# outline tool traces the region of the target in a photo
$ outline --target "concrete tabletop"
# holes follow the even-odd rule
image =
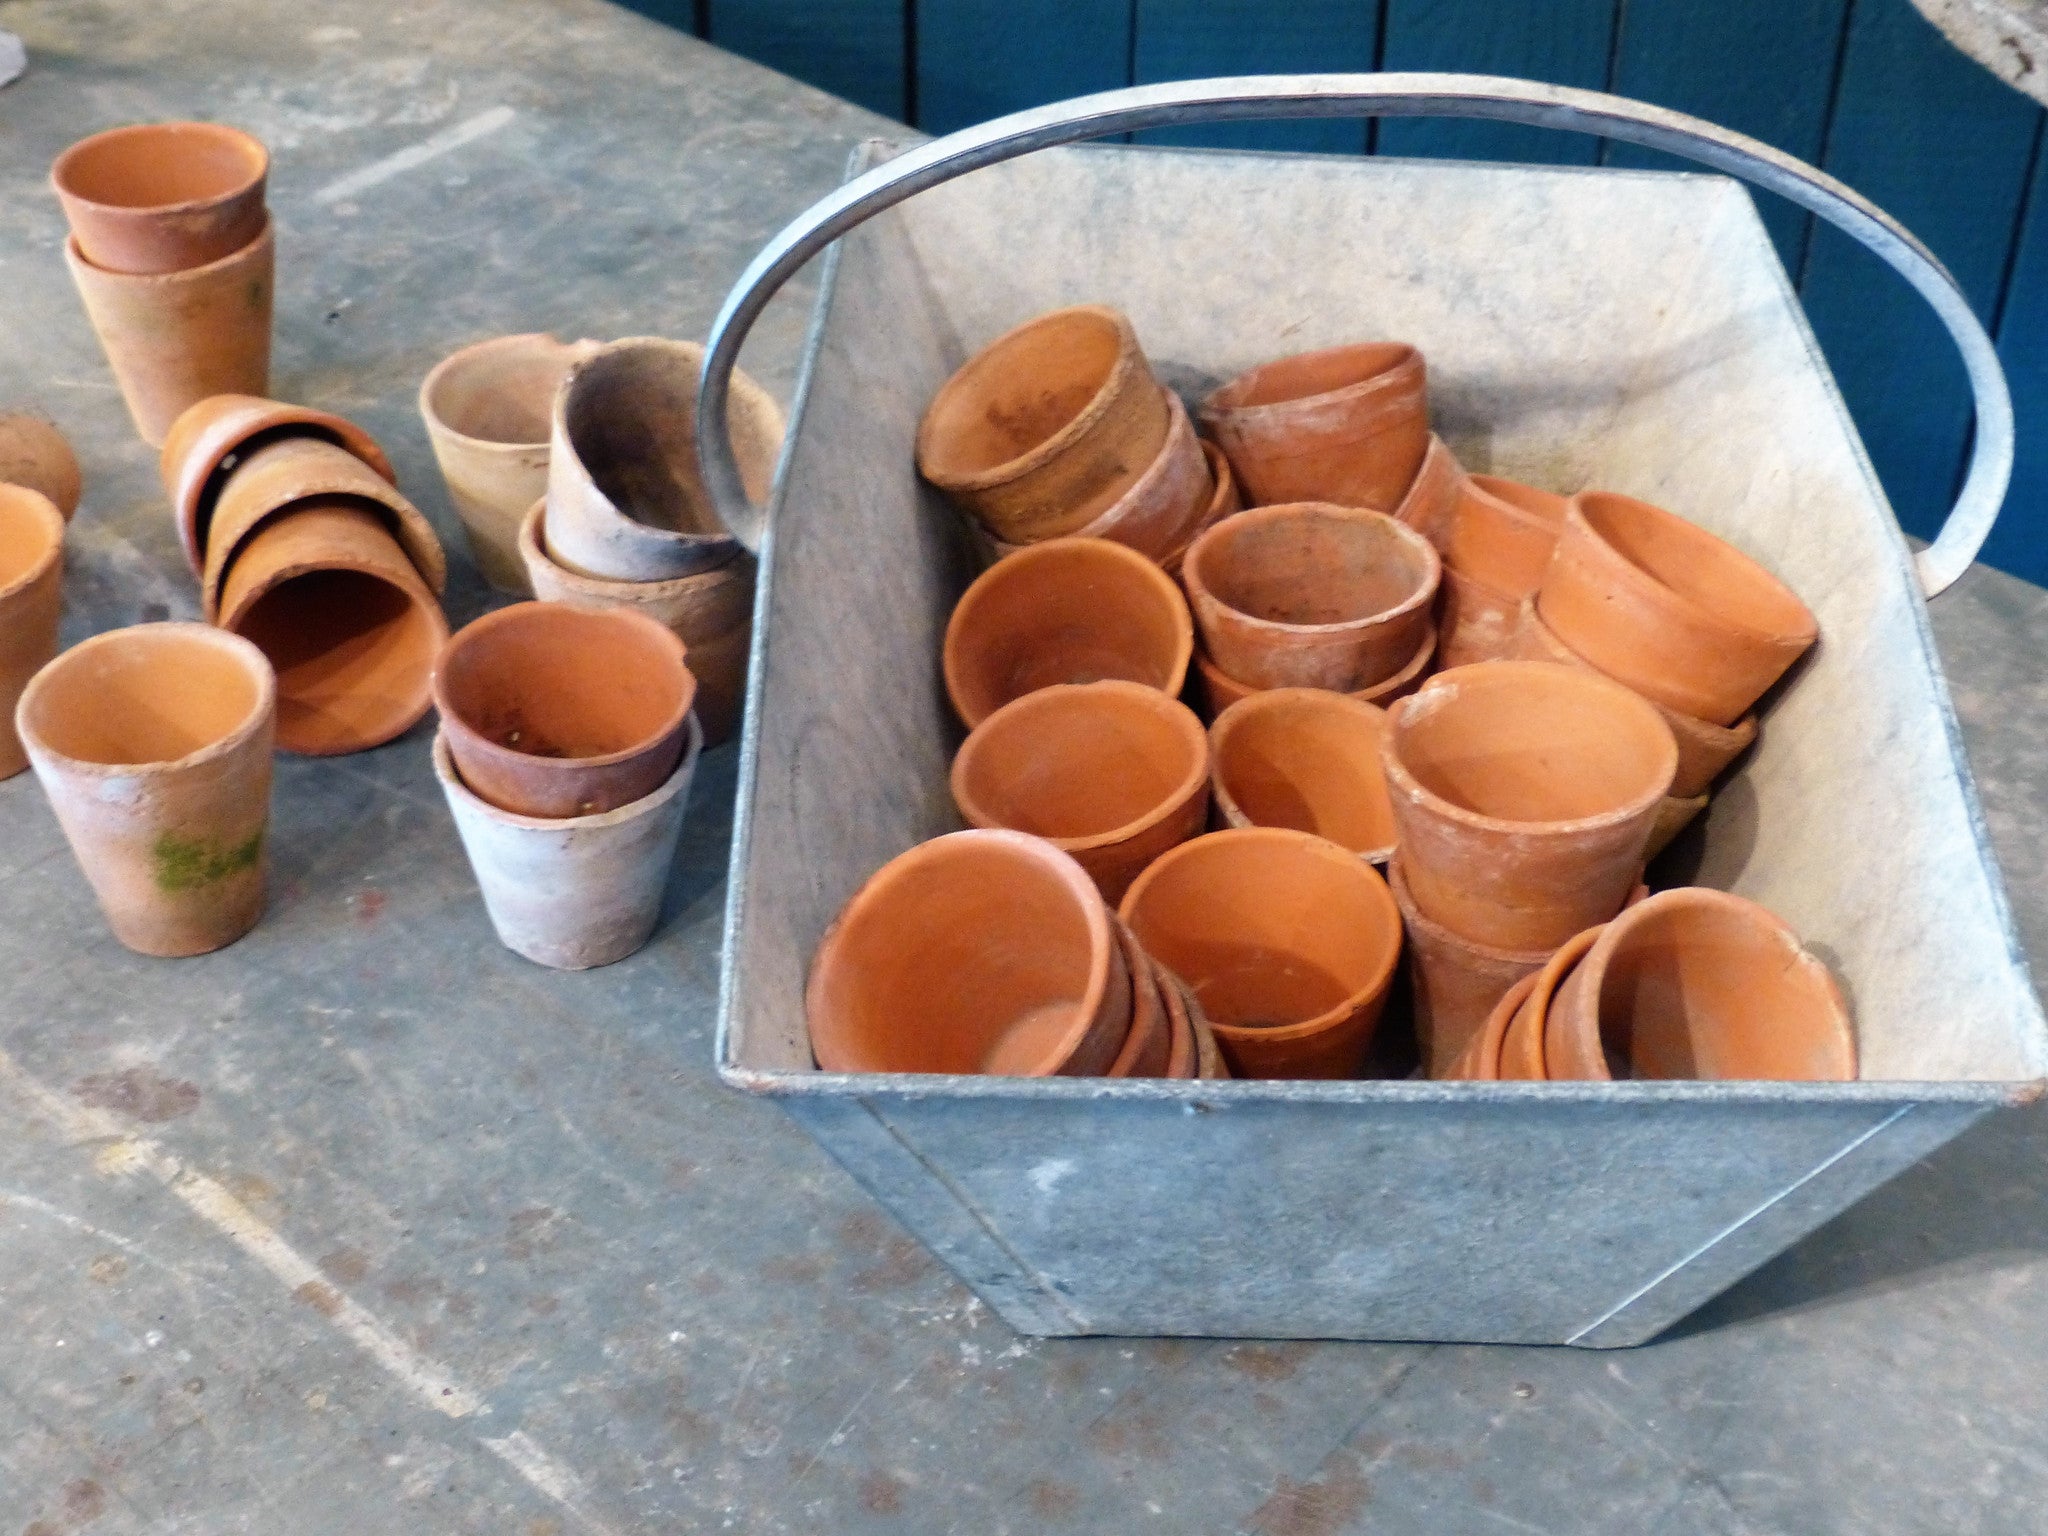
[[[775,1109],[721,1089],[709,1066],[735,748],[706,754],[662,929],[646,952],[605,972],[560,976],[496,946],[428,766],[426,726],[377,753],[277,765],[270,912],[249,938],[204,960],[149,962],[111,940],[31,775],[0,789],[0,1536],[442,1533],[1237,1531],[1304,1536],[1357,1532],[2036,1532],[2048,1497],[2048,1121],[2032,1111],[1999,1117],[1865,1202],[1658,1342],[1623,1354],[1466,1347],[1024,1340],[1010,1334]],[[376,434],[452,549],[451,619],[485,608],[412,406],[420,377],[455,345],[501,331],[700,336],[742,263],[776,226],[838,181],[848,145],[880,120],[595,0],[339,0],[294,12],[245,0],[24,0],[0,13],[29,43],[31,69],[0,98],[0,406],[47,409],[79,446],[88,490],[69,542],[65,638],[196,609],[148,451],[133,435],[65,275],[45,167],[67,141],[121,120],[203,114],[242,123],[270,143],[280,247],[275,392],[353,416]],[[1936,625],[2022,925],[2048,954],[2046,593],[1981,570],[1936,604]],[[786,398],[808,309],[809,289],[777,301],[746,364]]]

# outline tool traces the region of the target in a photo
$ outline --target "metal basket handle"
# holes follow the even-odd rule
[[[1919,580],[1927,597],[1942,592],[1968,568],[1996,519],[2010,479],[2015,445],[2010,394],[1994,346],[1956,282],[1932,253],[1898,222],[1831,176],[1763,143],[1677,112],[1602,93],[1502,77],[1425,73],[1237,77],[1164,83],[1103,92],[1012,114],[917,146],[847,183],[819,201],[773,237],[739,277],[710,333],[697,404],[696,438],[713,504],[729,529],[751,550],[759,547],[766,515],[746,498],[725,423],[728,386],[743,341],[766,303],[788,278],[834,240],[878,212],[959,175],[1047,147],[1133,131],[1203,122],[1360,116],[1478,118],[1603,136],[1679,155],[1774,191],[1844,230],[1898,272],[1934,309],[1963,357],[1974,398],[1976,431],[1968,477],[1937,539],[1916,557]]]

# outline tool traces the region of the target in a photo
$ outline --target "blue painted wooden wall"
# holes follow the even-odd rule
[[[1215,0],[626,0],[636,9],[931,133],[1054,99],[1136,82],[1225,74],[1322,69],[1438,69],[1498,73],[1604,89],[1684,110],[1744,131],[1821,165],[1903,220],[1948,264],[1998,340],[2013,385],[2022,441],[2012,491],[1985,558],[2011,572],[2048,583],[2048,166],[2042,163],[2043,111],[1951,49],[1904,0]],[[1969,400],[1961,368],[1934,319],[1894,275],[1836,231],[1783,204],[1763,211],[1898,514],[1911,532],[1930,537],[1957,487],[1969,443]],[[1254,124],[1160,136],[1173,142],[1645,166],[1663,162],[1635,148],[1503,125],[1394,119],[1384,124]]]

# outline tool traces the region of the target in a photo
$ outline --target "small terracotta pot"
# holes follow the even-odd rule
[[[1388,725],[1382,708],[1325,690],[1277,689],[1254,694],[1221,712],[1210,729],[1211,786],[1214,806],[1227,826],[1284,826],[1316,834],[1378,865],[1393,855],[1396,833],[1380,758]]]
[[[269,155],[262,142],[237,128],[210,122],[171,122],[125,126],[101,132],[71,145],[54,162],[50,180],[85,259],[110,272],[141,275],[173,273],[210,264],[243,249],[263,231]]]
[[[140,437],[152,447],[162,447],[173,421],[193,403],[216,394],[266,395],[268,388],[275,250],[272,228],[267,221],[251,243],[207,265],[156,275],[140,276],[108,272],[81,255],[74,235],[66,241],[66,261]]]
[[[1425,1075],[1434,1078],[1453,1075],[1451,1065],[1463,1057],[1498,1001],[1520,980],[1539,971],[1551,953],[1549,949],[1511,950],[1469,942],[1421,912],[1408,888],[1401,857],[1396,857],[1387,865],[1387,880],[1404,922],[1415,1028]]]
[[[1145,556],[1109,540],[1075,537],[1043,541],[994,564],[971,584],[953,609],[943,642],[942,663],[948,695],[962,720],[972,728],[1011,700],[1050,685],[1122,678],[1178,695],[1193,651],[1193,628],[1185,600],[1174,581]]]
[[[1465,479],[1450,518],[1441,551],[1446,566],[1494,591],[1520,599],[1537,591],[1557,543],[1568,498],[1498,477],[1472,474]]]
[[[1208,813],[1209,745],[1198,717],[1171,695],[1141,684],[1115,680],[1038,689],[998,709],[970,732],[951,765],[951,793],[963,817],[975,827],[1015,829],[1047,839],[1077,859],[1113,905],[1134,879],[1163,852],[1202,831]]]
[[[888,862],[859,889],[827,930],[814,957],[805,998],[812,1050],[822,1070],[838,1072],[1001,1073],[1009,1075],[1101,1075],[1114,1063],[1130,1030],[1134,988],[1108,911],[1081,865],[1042,839],[1011,831],[975,830],[933,838]]]
[[[1425,631],[1422,641],[1407,664],[1391,677],[1371,687],[1350,692],[1344,696],[1383,708],[1415,691],[1428,673],[1436,651],[1436,632],[1433,626]],[[1223,674],[1213,661],[1198,649],[1194,661],[1199,692],[1207,719],[1213,722],[1227,707],[1264,690],[1251,688]]]
[[[438,363],[421,384],[418,404],[437,463],[475,559],[488,584],[501,591],[531,595],[531,587],[518,551],[518,529],[532,504],[546,494],[551,410],[555,393],[574,362],[597,347],[595,342],[564,343],[545,333],[499,336],[462,348]]]
[[[1200,407],[1200,420],[1229,457],[1241,489],[1252,506],[1319,501],[1388,512],[1400,504],[1425,459],[1430,439],[1424,362],[1420,351],[1402,343],[1365,343],[1284,357],[1248,371],[1212,393]]]
[[[1657,857],[1708,805],[1710,796],[1703,793],[1690,797],[1668,797],[1661,802],[1645,851],[1646,861]]]
[[[62,603],[64,516],[50,498],[24,485],[0,483],[0,780],[15,776],[29,764],[15,727],[15,708],[29,680],[56,655]]]
[[[1172,555],[1183,552],[1204,524],[1220,489],[1213,479],[1202,446],[1177,395],[1165,390],[1170,426],[1156,456],[1115,503],[1071,536],[1109,539],[1133,549],[1164,566]],[[1006,557],[1030,546],[992,539],[997,556]]]
[[[160,477],[172,504],[185,554],[196,575],[204,571],[209,530],[219,497],[231,473],[259,448],[283,437],[308,437],[338,445],[394,487],[397,479],[387,455],[369,434],[344,418],[326,412],[249,395],[219,394],[197,401],[177,417],[164,440],[159,462]]]
[[[34,415],[0,415],[0,484],[23,486],[48,497],[68,523],[76,509],[82,492],[82,478],[78,462],[66,438],[52,423]]]
[[[442,733],[463,782],[478,796],[501,809],[532,818],[557,819],[601,814],[641,800],[669,778],[680,758],[696,689],[680,639],[658,621],[627,609],[595,610],[528,601],[488,613],[453,634],[441,652],[431,680]]]
[[[1167,1075],[1177,1024],[1168,1010],[1165,989],[1172,985],[1156,969],[1122,921],[1112,919],[1133,989],[1133,1014],[1124,1044],[1106,1076],[1155,1078]]]
[[[1704,794],[1723,770],[1756,740],[1758,725],[1753,713],[1732,726],[1720,727],[1656,704],[1673,733],[1680,755],[1671,791],[1673,798],[1688,799]],[[1598,671],[1568,648],[1544,625],[1533,597],[1523,600],[1512,658],[1550,661],[1592,672]]]
[[[1349,693],[1385,681],[1411,659],[1427,628],[1440,574],[1439,556],[1425,538],[1383,513],[1324,504],[1305,503],[1257,508],[1228,519],[1203,534],[1188,551],[1181,573],[1205,650],[1226,675],[1258,689],[1301,685]]]
[[[1499,1053],[1499,1075],[1502,1080],[1546,1081],[1550,1079],[1546,1058],[1546,1020],[1557,990],[1590,949],[1604,929],[1598,925],[1572,937],[1546,960],[1509,1022]]]
[[[997,337],[961,366],[936,393],[919,425],[916,452],[919,473],[1004,543],[1024,544],[1081,530],[1121,500],[1158,456],[1170,428],[1169,400],[1150,368],[1128,319],[1114,308],[1080,305],[1043,314]]]
[[[576,359],[555,395],[552,410],[547,482],[549,551],[558,563],[583,574],[619,580],[664,581],[698,574],[737,559],[742,548],[720,519],[705,486],[695,450],[695,398],[705,350],[699,344],[635,336],[594,348]],[[771,491],[784,433],[784,416],[773,398],[742,371],[731,375],[728,417],[730,437],[748,497],[763,503]]]
[[[444,736],[436,734],[432,756],[438,777],[497,937],[507,948],[536,963],[558,969],[581,970],[611,964],[639,950],[657,925],[701,745],[701,732],[691,720],[680,761],[666,780],[647,796],[607,812],[560,819],[528,818],[504,811],[477,797],[461,782]]]
[[[1446,565],[1443,569],[1437,615],[1440,667],[1446,669],[1505,658],[1513,648],[1518,614],[1517,600]]]
[[[1681,517],[1646,502],[1610,493],[1588,491],[1572,499],[1552,567],[1537,598],[1542,619],[1565,645],[1602,672],[1669,708],[1724,727],[1738,720],[1818,638],[1817,620],[1797,595],[1750,557]]]
[[[1432,433],[1424,458],[1411,484],[1393,513],[1396,518],[1431,541],[1441,554],[1452,515],[1466,478],[1464,470],[1446,444]]]
[[[1676,745],[1657,711],[1615,682],[1545,663],[1501,661],[1442,672],[1389,712],[1391,728],[1384,759],[1408,884],[1418,908],[1453,932],[1478,943],[1511,950],[1549,949],[1617,912],[1640,876],[1647,840],[1676,766]]]
[[[1515,983],[1501,996],[1477,1030],[1473,1032],[1463,1049],[1445,1070],[1429,1075],[1452,1081],[1496,1081],[1502,1078],[1502,1056],[1508,1033],[1537,981],[1537,971],[1532,970]]]
[[[1548,1013],[1545,1052],[1553,1079],[1659,1078],[1842,1081],[1857,1077],[1855,1036],[1846,1005],[1832,975],[1781,919],[1751,901],[1707,888],[1690,887],[1661,892],[1615,918],[1560,987]]]
[[[277,746],[304,755],[338,755],[372,748],[400,735],[423,716],[429,704],[431,667],[449,633],[440,607],[379,517],[347,498],[312,498],[267,523],[243,546],[224,583],[217,624],[254,642],[277,670]]]
[[[101,633],[58,657],[32,679],[15,712],[20,736],[75,856],[119,942],[141,954],[168,957],[205,953],[231,943],[255,926],[264,905],[265,836],[269,814],[275,689],[271,667],[255,647],[237,637],[193,623],[158,623]]]
[[[1149,954],[1187,985],[1209,1021],[1233,1073],[1242,1078],[1340,1078],[1359,1074],[1401,951],[1400,916],[1381,876],[1355,855],[1313,835],[1279,828],[1251,828],[1206,834],[1174,848],[1145,870],[1125,895],[1119,912]]]

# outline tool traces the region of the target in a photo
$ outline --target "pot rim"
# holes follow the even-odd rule
[[[592,576],[559,563],[546,548],[544,528],[546,496],[539,498],[521,521],[518,544],[522,558],[533,558],[545,564],[565,584],[608,606],[640,608],[668,599],[681,597],[737,575],[751,556],[743,549],[736,552],[736,559],[687,575],[648,581]]]
[[[4,602],[24,592],[46,577],[62,558],[67,521],[53,499],[30,486],[0,483],[0,496],[20,500],[51,534],[48,545],[25,572],[0,587],[0,602]]]
[[[1391,698],[1429,666],[1434,657],[1439,637],[1438,627],[1432,621],[1425,624],[1423,637],[1414,654],[1399,672],[1367,689],[1351,691],[1342,695],[1384,709],[1391,708],[1391,703],[1381,704],[1380,699]],[[1195,668],[1212,687],[1218,681],[1253,694],[1269,690],[1252,689],[1222,671],[1204,649],[1197,646],[1193,660]]]
[[[102,130],[70,144],[53,161],[49,175],[51,188],[62,197],[102,213],[141,219],[184,214],[222,206],[245,196],[266,179],[271,162],[268,147],[251,133],[228,124],[199,120],[172,120],[161,122],[125,124]],[[66,176],[86,154],[118,139],[156,137],[204,136],[227,142],[240,151],[255,151],[255,171],[229,190],[202,197],[164,203],[136,204],[107,203],[85,195],[66,183]]]
[[[1198,413],[1205,422],[1233,421],[1259,421],[1278,414],[1314,408],[1387,387],[1400,372],[1413,366],[1420,375],[1426,366],[1420,349],[1411,343],[1395,341],[1368,341],[1344,343],[1274,358],[1241,372],[1204,398]],[[1321,392],[1254,404],[1238,404],[1224,397],[1241,390],[1253,379],[1278,366],[1333,354],[1387,348],[1390,361],[1364,378]]]
[[[1250,719],[1262,713],[1309,710],[1336,713],[1367,721],[1375,736],[1373,766],[1377,769],[1377,750],[1389,728],[1384,708],[1354,695],[1316,688],[1284,687],[1251,693],[1221,710],[1209,725],[1211,794],[1227,816],[1235,816],[1248,825],[1259,825],[1246,816],[1225,781],[1224,754],[1228,740]],[[1355,856],[1377,865],[1390,860],[1397,845],[1397,838],[1378,848],[1350,850]]]
[[[1321,502],[1290,502],[1250,508],[1219,521],[1192,540],[1183,557],[1182,574],[1193,605],[1206,601],[1228,613],[1234,622],[1282,636],[1336,636],[1388,626],[1433,603],[1444,567],[1435,546],[1423,535],[1388,513]],[[1219,597],[1201,574],[1202,558],[1211,552],[1212,541],[1243,534],[1248,528],[1270,523],[1304,520],[1308,508],[1316,518],[1368,527],[1384,523],[1396,532],[1396,540],[1422,553],[1425,571],[1415,591],[1393,607],[1362,618],[1315,625],[1286,623],[1250,614]]]
[[[1598,941],[1608,924],[1597,924],[1574,934],[1556,949],[1538,972],[1534,973],[1533,983],[1521,1006],[1536,1009],[1530,1027],[1535,1030],[1536,1040],[1534,1050],[1543,1073],[1539,1081],[1551,1081],[1547,1052],[1548,1011],[1558,988],[1575,967],[1580,964]]]
[[[1145,1043],[1139,1032],[1139,1020],[1143,1010],[1142,995],[1145,988],[1152,989],[1154,1007],[1164,1015],[1168,1013],[1162,990],[1164,985],[1157,973],[1157,969],[1128,928],[1118,920],[1113,920],[1112,929],[1120,946],[1133,991],[1131,1018],[1126,1037],[1117,1054],[1103,1074],[1107,1077],[1132,1076],[1130,1068],[1136,1066]],[[1173,1023],[1169,1014],[1166,1019],[1170,1053]],[[1120,1066],[1127,1068],[1122,1074],[1115,1070]]]
[[[1550,491],[1504,476],[1467,471],[1464,483],[1483,501],[1519,520],[1536,523],[1554,533],[1561,528],[1564,513],[1573,498],[1565,494]],[[1557,515],[1554,521],[1546,519],[1542,514],[1533,512],[1501,494],[1495,487],[1503,485],[1531,492],[1557,501]]]
[[[421,382],[416,401],[420,415],[434,433],[472,450],[507,456],[547,449],[551,443],[547,433],[537,440],[513,441],[475,437],[452,426],[433,403],[435,392],[448,381],[450,374],[478,361],[481,356],[514,344],[545,341],[560,353],[569,353],[570,366],[604,344],[588,338],[564,342],[548,331],[493,335],[460,347],[438,361]],[[553,393],[548,400],[547,413],[552,415]]]
[[[562,818],[538,818],[504,810],[480,797],[460,778],[442,730],[437,725],[432,744],[433,769],[446,790],[460,796],[465,806],[500,824],[514,829],[550,832],[606,828],[637,819],[674,797],[695,767],[703,745],[703,730],[693,710],[686,718],[685,745],[678,766],[662,784],[638,800],[602,813]]]
[[[1472,1038],[1470,1049],[1475,1052],[1473,1077],[1465,1079],[1447,1078],[1442,1081],[1510,1081],[1500,1078],[1500,1067],[1506,1036],[1516,1016],[1535,988],[1539,972],[1531,971],[1513,982],[1495,1005]],[[1463,1061],[1465,1053],[1461,1052],[1458,1060]]]
[[[84,254],[75,232],[67,233],[64,247],[66,258],[77,268],[106,283],[162,288],[199,285],[216,277],[229,267],[252,259],[259,248],[274,245],[274,221],[266,208],[259,232],[244,245],[210,263],[163,273],[128,273],[100,266]]]

